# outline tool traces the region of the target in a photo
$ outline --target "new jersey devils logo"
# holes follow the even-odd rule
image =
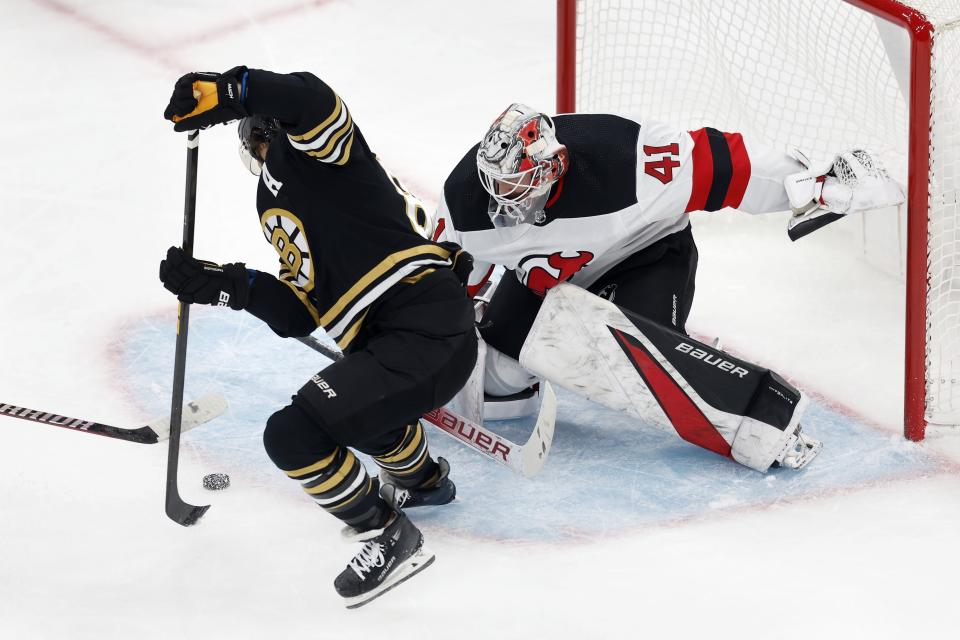
[[[568,280],[593,260],[594,254],[588,251],[577,251],[575,256],[564,256],[561,251],[548,255],[535,255],[524,258],[518,265],[518,269],[523,275],[523,281],[525,285],[539,295],[545,295],[546,291],[560,283]]]

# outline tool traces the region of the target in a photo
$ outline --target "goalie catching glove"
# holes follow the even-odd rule
[[[221,265],[187,256],[180,247],[171,247],[168,251],[165,259],[160,263],[159,276],[165,288],[176,295],[181,302],[226,306],[236,310],[244,309],[249,299],[250,281],[250,273],[245,267],[244,263],[234,263]]]
[[[175,123],[174,130],[179,132],[198,129],[204,129],[214,125],[240,119],[250,115],[243,103],[246,91],[247,67],[239,66],[221,74],[209,72],[195,72],[184,75],[175,84],[173,92],[164,113],[164,118]]]
[[[805,171],[792,174],[785,179],[784,185],[793,213],[788,225],[788,236],[794,241],[852,212],[862,211],[901,204],[904,200],[904,194],[899,184],[889,176],[878,157],[863,149],[854,149],[838,154],[832,162],[815,165],[799,149],[791,149],[788,154],[806,167]]]

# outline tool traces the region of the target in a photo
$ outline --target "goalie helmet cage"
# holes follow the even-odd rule
[[[907,184],[907,200],[904,435],[911,440],[922,440],[927,424],[960,425],[960,0],[799,0],[557,0],[557,111],[632,113],[693,128],[708,125],[730,131],[743,131],[776,148],[794,144],[820,160],[839,150],[860,144],[880,154],[893,175]]]

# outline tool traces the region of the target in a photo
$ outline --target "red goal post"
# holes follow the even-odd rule
[[[900,98],[903,106],[891,105],[880,126],[865,117],[863,131],[895,141],[888,153],[902,157],[901,167],[891,167],[891,174],[906,182],[907,198],[904,435],[911,440],[922,440],[928,423],[960,424],[960,203],[960,0],[916,0],[909,4],[892,0],[793,0],[789,3],[758,0],[677,0],[670,1],[557,0],[557,112],[574,112],[579,105],[589,111],[632,111],[663,120],[672,120],[665,105],[644,103],[650,91],[631,90],[633,79],[659,71],[654,47],[646,57],[643,47],[663,46],[667,38],[693,38],[689,51],[710,49],[696,34],[697,20],[708,36],[731,25],[727,36],[737,41],[738,53],[754,53],[767,66],[788,59],[782,51],[790,41],[807,40],[814,66],[819,49],[873,47],[869,52],[823,58],[828,71],[847,62],[858,66],[855,85],[868,92],[860,101],[879,104]],[[789,124],[775,119],[759,136],[775,143],[792,142],[819,152],[840,150],[840,140],[812,142],[787,139]],[[722,79],[700,78],[719,93],[738,83],[757,83],[749,65],[744,74]],[[716,64],[711,58],[700,61],[691,56],[685,66],[664,70],[666,81],[682,84],[684,71]],[[825,70],[812,67],[799,71],[788,67],[780,71],[788,84],[804,73],[813,78]],[[691,84],[677,93],[680,110],[696,101],[697,86]],[[853,138],[855,130],[836,134],[846,144],[868,144]],[[816,127],[828,134],[824,123],[836,118],[825,109]],[[777,103],[803,110],[811,105],[787,100]],[[763,37],[752,43],[753,32],[762,30],[769,49],[763,50]],[[825,32],[823,41],[810,36],[811,29]],[[800,66],[809,64],[802,54],[793,56]],[[903,122],[890,124],[895,111]],[[690,110],[686,115],[695,119],[702,114]],[[778,19],[785,25],[778,33]]]

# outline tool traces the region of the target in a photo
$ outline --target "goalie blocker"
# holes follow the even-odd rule
[[[718,351],[685,335],[623,309],[576,286],[564,283],[549,290],[521,351],[519,363],[532,372],[600,404],[655,422],[676,432],[683,439],[764,473],[773,465],[802,468],[818,454],[823,444],[801,433],[800,420],[807,404],[805,396],[775,373]]]

